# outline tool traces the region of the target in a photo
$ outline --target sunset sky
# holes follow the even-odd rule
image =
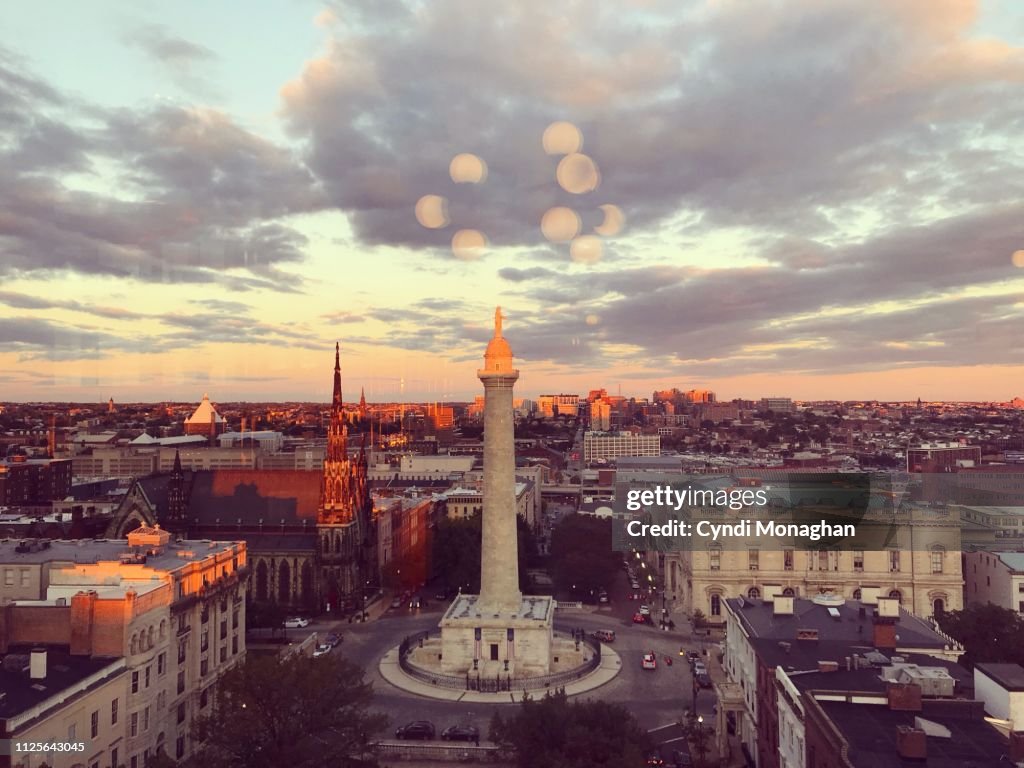
[[[786,395],[802,399],[1007,399],[1024,394],[1024,4],[1016,0],[651,0],[485,3],[475,0],[324,2],[277,0],[241,3],[57,0],[0,4],[0,400],[199,400],[328,400],[335,340],[340,341],[346,398],[462,400],[481,392],[476,376],[497,303],[502,306],[524,396],[597,388],[641,397],[663,387],[709,387],[722,398]],[[571,192],[559,185],[561,154],[545,151],[543,132],[557,120],[574,124],[600,174],[596,189]],[[546,239],[540,219],[555,206],[571,207],[579,216],[580,248]],[[429,193],[447,198],[447,226],[431,229],[417,221],[416,202]],[[480,157],[488,170],[480,183],[455,183],[449,165],[462,152]],[[452,237],[461,229],[479,230],[489,243],[482,251],[452,250]],[[625,213],[621,230],[603,226],[602,204]]]

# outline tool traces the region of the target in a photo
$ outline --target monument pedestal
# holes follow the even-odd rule
[[[448,674],[479,674],[481,678],[546,676],[551,671],[554,599],[546,596],[528,596],[521,599],[518,612],[482,612],[478,595],[459,595],[440,621],[442,647],[441,670]]]

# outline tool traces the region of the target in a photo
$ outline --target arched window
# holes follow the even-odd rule
[[[795,597],[795,589],[788,587],[783,590],[782,595],[786,597]]]
[[[147,648],[152,648],[154,645],[154,627],[150,626],[148,630],[147,639]]]
[[[760,590],[755,586],[753,586],[748,589],[747,593],[747,597],[751,599],[758,599],[762,596]]]
[[[291,600],[291,590],[290,567],[286,560],[282,560],[280,564],[278,575],[278,602],[283,603],[289,603]]]
[[[898,590],[891,590],[887,596],[896,600],[901,603],[902,599],[902,593]]]
[[[138,641],[137,637],[134,633],[130,640],[130,654],[133,655],[138,652]]]
[[[940,596],[933,599],[933,614],[936,618],[940,617],[944,614],[945,608],[945,599]]]
[[[852,599],[858,601],[862,600],[862,591],[859,587],[853,591],[852,595]]]
[[[710,616],[721,616],[721,597],[717,594],[712,594],[710,598]]]
[[[268,586],[269,576],[267,564],[265,560],[260,560],[257,565],[256,570],[256,600],[265,602],[268,598]]]
[[[167,623],[166,620],[161,620],[159,627],[159,638],[162,640],[166,638]]]

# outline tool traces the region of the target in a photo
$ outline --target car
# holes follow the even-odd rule
[[[395,597],[392,601],[390,607],[393,609],[397,609],[402,606],[404,601],[401,597]]]
[[[396,729],[395,734],[396,739],[416,739],[431,740],[435,738],[436,731],[434,725],[428,721],[422,720],[410,722]]]
[[[304,628],[310,625],[309,620],[301,617],[294,617],[286,620],[284,623],[285,628]]]
[[[638,582],[634,580],[635,581],[632,581],[630,585],[632,590],[639,590],[640,586]]]
[[[441,590],[434,594],[434,599],[437,601],[444,601],[448,599],[448,595],[446,590]]]
[[[319,658],[325,655],[329,654],[332,649],[331,646],[323,644],[324,645],[318,645],[312,654],[313,658]]]
[[[632,619],[633,623],[638,624],[645,624],[648,618],[639,613],[634,613]]]
[[[688,752],[680,750],[674,750],[671,755],[671,765],[675,768],[690,768],[693,764],[691,756]]]
[[[646,757],[645,764],[647,766],[665,766],[665,761],[661,756],[660,752],[657,751],[649,753]]]
[[[611,643],[615,641],[616,636],[615,631],[604,629],[593,631],[592,636],[595,640],[606,643]]]
[[[638,611],[641,615],[647,616],[650,615],[650,607],[644,604],[640,604]]]
[[[339,633],[332,632],[327,635],[325,639],[325,643],[332,648],[335,647],[342,642],[342,637]]]
[[[478,741],[480,736],[479,729],[471,725],[453,725],[443,731],[441,736],[443,740],[452,741],[465,741],[474,742]]]
[[[688,650],[686,654],[687,659],[691,666],[700,659],[700,655],[698,651],[694,650]]]
[[[645,653],[643,656],[641,666],[643,670],[655,670],[657,667],[657,661],[656,656],[652,653]]]
[[[417,596],[413,596],[409,602],[409,608],[413,610],[420,609],[422,604],[421,598]]]
[[[694,676],[705,675],[707,674],[707,669],[702,661],[697,661],[693,663],[692,671]]]
[[[713,684],[710,676],[706,673],[700,673],[695,676],[695,680],[700,688],[712,688]]]

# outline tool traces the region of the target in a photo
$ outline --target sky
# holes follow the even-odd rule
[[[498,304],[520,370],[520,396],[594,389],[643,397],[665,387],[714,389],[720,398],[1007,400],[1024,392],[1024,6],[1015,0],[761,0],[755,12],[748,0],[528,0],[502,5],[466,0],[264,1],[251,3],[58,1],[0,5],[0,400],[148,401],[329,400],[334,342],[340,342],[347,399],[467,400],[482,391],[476,376]]]

